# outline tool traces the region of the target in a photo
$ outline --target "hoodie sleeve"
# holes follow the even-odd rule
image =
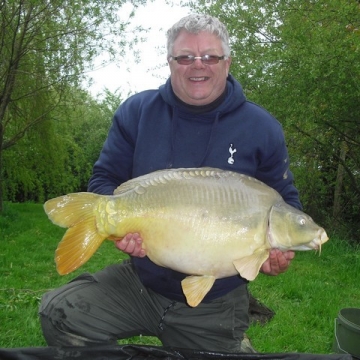
[[[122,183],[130,179],[132,171],[133,159],[136,135],[133,130],[128,128],[127,122],[129,123],[126,111],[126,101],[118,109],[114,115],[112,125],[109,131],[108,136],[104,144],[100,155],[93,168],[93,173],[88,184],[88,191],[100,194],[111,195],[116,188]]]

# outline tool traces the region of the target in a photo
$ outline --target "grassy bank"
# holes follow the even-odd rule
[[[360,307],[360,249],[351,247],[345,242],[338,239],[332,239],[324,246],[320,256],[314,252],[298,252],[288,272],[277,277],[259,276],[250,286],[253,295],[277,313],[266,326],[252,325],[248,333],[255,348],[260,352],[291,352],[330,353],[333,341],[334,321],[340,309],[347,307]],[[37,311],[41,295],[47,290],[57,287],[84,271],[96,271],[108,264],[120,261],[127,256],[116,250],[110,241],[106,241],[88,263],[74,273],[62,277],[57,274],[53,259],[55,249],[65,230],[53,225],[47,218],[40,204],[12,204],[6,203],[4,212],[0,218],[0,347],[9,348],[45,345],[39,326]],[[161,345],[155,338],[141,337],[123,341],[123,343],[152,344]]]

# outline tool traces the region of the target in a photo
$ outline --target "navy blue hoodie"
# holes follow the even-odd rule
[[[293,184],[293,176],[289,169],[289,160],[282,128],[279,122],[263,108],[245,99],[241,85],[229,74],[224,99],[216,106],[205,108],[203,113],[198,110],[202,108],[188,106],[180,101],[173,92],[170,79],[157,90],[147,90],[132,96],[122,103],[115,113],[111,128],[98,160],[94,165],[93,174],[89,182],[88,191],[103,194],[111,194],[122,183],[132,178],[165,168],[200,167],[208,166],[242,173],[257,178],[278,191],[287,203],[297,208],[301,208],[297,190]],[[185,275],[156,265],[147,258],[135,258],[131,259],[144,285],[171,299],[185,302],[180,283]],[[217,280],[203,301],[208,301],[223,295],[247,281],[238,276]]]

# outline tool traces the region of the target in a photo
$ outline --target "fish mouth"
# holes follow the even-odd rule
[[[321,254],[321,250],[322,244],[324,244],[329,239],[324,229],[323,230],[322,228],[318,230],[318,236],[310,242],[308,246],[313,249],[320,252],[318,253]]]
[[[311,250],[319,251],[319,256],[321,253],[322,244],[324,244],[329,239],[324,229],[320,228],[317,232],[315,237],[310,241],[306,243],[300,245],[288,246],[280,246],[282,245],[276,243],[274,239],[272,237],[270,229],[270,226],[268,226],[267,233],[267,239],[269,243],[271,248],[277,248],[283,251],[292,250],[304,251]]]

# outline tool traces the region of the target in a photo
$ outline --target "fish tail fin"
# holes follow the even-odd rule
[[[64,275],[69,273],[75,270],[85,263],[96,251],[107,236],[98,232],[96,224],[96,218],[94,213],[94,209],[97,201],[101,195],[85,193],[78,193],[70,194],[47,201],[44,205],[45,211],[52,222],[58,226],[70,228],[66,232],[58,246],[55,255],[55,261],[59,274]]]
[[[94,216],[93,214],[95,203],[102,196],[97,194],[84,192],[79,192],[66,195],[51,199],[45,202],[44,209],[50,220],[55,224],[61,227],[69,228],[82,221],[90,216]]]
[[[87,262],[100,246],[106,238],[105,236],[98,233],[94,219],[95,218],[89,218],[84,220],[67,230],[56,250],[55,259],[57,270],[60,275],[65,275],[77,269],[86,262]]]

